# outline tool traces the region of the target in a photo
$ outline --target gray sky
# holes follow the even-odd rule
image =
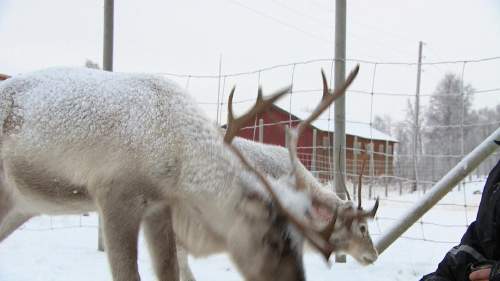
[[[334,57],[334,0],[328,0],[185,0],[181,1],[153,0],[134,1],[120,0],[115,2],[115,70],[129,72],[179,73],[217,75],[220,54],[222,54],[222,74],[255,70],[272,65]],[[387,62],[417,62],[418,41],[424,41],[424,62],[472,59],[500,56],[500,0],[421,0],[417,1],[389,0],[370,1],[348,0],[348,29],[347,58]],[[82,66],[87,58],[101,63],[102,51],[102,0],[0,0],[0,73],[16,74],[52,66],[68,65]],[[351,89],[368,91],[410,94],[415,92],[416,69],[415,65],[377,65],[374,77],[374,65],[362,63],[359,77]],[[396,118],[402,118],[407,96],[372,95],[351,93],[347,101],[347,121],[369,122],[374,114],[388,114]],[[300,90],[317,89],[321,87],[319,71],[322,66],[330,73],[330,62],[296,65],[293,80],[295,93],[292,98],[292,107],[301,109],[313,107],[320,97],[319,93],[304,93]],[[500,60],[490,62],[467,63],[464,74],[465,81],[480,89],[500,88]],[[173,78],[184,86],[188,85],[191,92],[199,102],[217,102],[219,79],[197,79]],[[425,65],[422,77],[423,106],[441,76],[450,71],[461,73],[463,63],[440,65]],[[226,80],[223,91],[226,95],[233,83],[238,83],[237,100],[252,99],[255,95],[259,75],[253,74]],[[266,89],[271,90],[291,83],[293,66],[260,73],[260,81]],[[475,95],[475,107],[494,106],[500,102],[500,91]],[[202,104],[204,109],[215,119],[216,105]],[[289,106],[291,100],[287,99],[280,103]]]

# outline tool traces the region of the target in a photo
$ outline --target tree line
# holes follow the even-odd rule
[[[417,114],[413,100],[408,99],[406,107],[406,115],[403,120],[395,121],[388,115],[376,116],[373,121],[374,127],[394,137],[399,141],[395,150],[395,168],[397,176],[412,180],[416,178],[422,183],[431,183],[438,180],[460,161],[462,157],[471,151],[488,136],[500,126],[500,103],[489,107],[474,109],[472,105],[475,89],[471,84],[466,84],[457,74],[447,73],[438,83],[432,95],[428,104],[419,108],[419,114]],[[494,154],[477,169],[476,175],[485,175],[496,161]],[[417,123],[416,116],[420,116]],[[414,153],[417,157],[415,162]],[[415,172],[415,163],[417,168]]]

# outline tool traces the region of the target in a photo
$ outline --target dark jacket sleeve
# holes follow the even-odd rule
[[[460,244],[450,250],[439,264],[436,271],[423,277],[420,281],[469,281],[470,267],[477,264],[484,263],[494,263],[500,261],[500,194],[499,190],[500,180],[500,160],[488,176],[483,192],[477,216],[476,221],[471,224],[462,238]]]
[[[470,265],[485,261],[487,260],[481,252],[476,248],[479,243],[477,236],[475,235],[477,226],[476,222],[473,222],[468,228],[462,239],[460,244],[452,248],[445,256],[441,262],[440,262],[436,271],[423,277],[420,281],[469,281]]]

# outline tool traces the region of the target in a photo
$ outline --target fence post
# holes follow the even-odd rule
[[[259,142],[262,143],[263,143],[264,139],[264,123],[262,118],[260,119],[259,120]]]
[[[387,199],[388,195],[389,177],[389,153],[390,149],[389,146],[389,142],[387,139],[385,143],[384,167],[385,183],[385,196]],[[384,150],[384,149],[382,149],[382,153]]]
[[[335,5],[335,80],[334,78],[335,89],[337,89],[345,82],[346,36],[346,0],[336,0]],[[339,160],[335,164],[345,168],[345,151],[341,151],[345,146],[346,141],[345,130],[345,96],[340,96],[336,101],[334,105],[334,139],[335,137],[334,148],[335,154],[334,159]],[[341,174],[338,167],[335,174],[335,187],[337,192],[342,199],[347,198],[344,194],[346,189],[344,175]],[[336,254],[336,262],[346,262],[346,255]]]
[[[289,145],[288,141],[287,132],[289,128],[290,128],[288,124],[283,125],[285,126],[284,135],[285,142],[285,146],[287,149]]]
[[[329,159],[330,151],[329,141],[330,137],[328,136],[323,136],[322,147],[322,152],[321,154],[324,159],[323,160],[322,167],[320,167],[320,174],[319,176],[323,175],[323,179],[325,178],[329,180],[330,178],[329,172],[331,171],[331,162],[327,159]],[[327,174],[326,176],[324,175]]]
[[[369,199],[372,199],[373,187],[374,171],[375,171],[374,162],[374,143],[372,142],[370,142],[368,147],[369,157],[369,173],[370,177],[369,190]]]
[[[311,171],[314,176],[317,176],[316,171],[316,158],[317,148],[316,144],[317,136],[317,129],[313,129],[312,143],[312,147],[311,166]]]
[[[420,150],[419,149],[419,139],[420,131],[419,116],[420,104],[419,106],[420,100],[420,91],[421,73],[422,51],[423,43],[421,40],[419,43],[419,54],[417,68],[417,82],[416,86],[415,107],[414,133],[413,146],[413,165],[414,181],[412,191],[417,191],[419,178],[418,169],[418,159]]]
[[[358,156],[360,153],[360,144],[358,141],[358,140],[357,136],[354,136],[353,147],[353,162],[352,169],[353,179],[357,175],[358,157]],[[356,196],[357,190],[356,185],[354,179],[353,181],[353,191],[352,189],[353,198],[357,197]]]
[[[109,71],[113,71],[113,54],[114,32],[114,0],[104,0],[104,14],[103,51],[103,70]],[[100,216],[99,214],[98,227],[98,251],[104,251],[104,245],[102,231],[102,225]]]

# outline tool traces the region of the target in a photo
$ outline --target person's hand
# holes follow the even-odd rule
[[[468,278],[472,281],[488,281],[491,270],[491,268],[486,268],[484,269],[480,269],[471,273]]]

